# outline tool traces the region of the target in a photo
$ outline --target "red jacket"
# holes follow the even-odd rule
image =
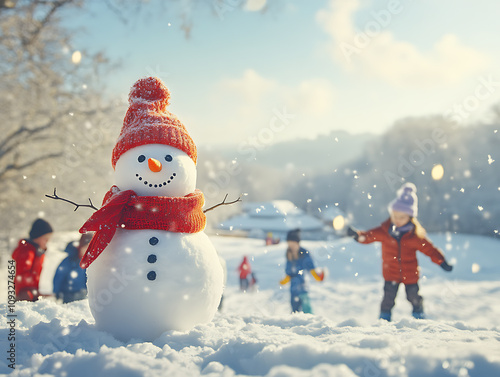
[[[251,274],[251,267],[248,261],[247,257],[244,257],[243,261],[238,268],[238,270],[240,273],[240,279],[246,279],[249,274]]]
[[[364,232],[359,232],[358,242],[366,244],[374,242],[381,242],[382,246],[383,278],[387,281],[393,281],[406,284],[414,284],[418,282],[419,276],[419,269],[416,254],[417,249],[431,258],[432,262],[440,265],[445,259],[441,251],[434,246],[428,238],[420,238],[416,235],[414,229],[404,234],[399,242],[389,234],[389,229],[391,225],[391,221],[387,220],[378,227]]]
[[[15,287],[16,295],[19,295],[20,291],[27,288],[37,296],[38,296],[38,289],[40,276],[45,255],[43,251],[33,244],[24,239],[19,241],[17,248],[12,252],[12,257],[16,262],[16,270]]]

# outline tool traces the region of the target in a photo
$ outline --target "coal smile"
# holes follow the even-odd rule
[[[138,179],[140,181],[144,183],[144,185],[149,186],[149,187],[160,188],[167,185],[168,184],[175,178],[176,174],[177,173],[172,173],[172,174],[169,179],[161,183],[155,184],[143,179],[143,177],[141,177],[137,172],[136,176]]]

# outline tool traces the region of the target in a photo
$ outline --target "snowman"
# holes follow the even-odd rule
[[[219,305],[223,289],[223,272],[216,250],[204,232],[206,217],[202,210],[204,199],[202,192],[196,189],[196,147],[183,124],[165,108],[169,103],[170,93],[158,78],[149,77],[137,81],[130,91],[129,100],[130,105],[124,120],[122,129],[112,154],[112,163],[115,173],[115,184],[104,197],[103,206],[89,218],[80,230],[81,234],[92,230],[96,232],[81,262],[82,268],[87,268],[89,305],[98,329],[109,332],[118,339],[125,341],[132,339],[153,340],[168,330],[188,330],[198,324],[211,321]]]

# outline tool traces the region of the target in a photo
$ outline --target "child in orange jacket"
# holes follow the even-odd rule
[[[384,295],[381,305],[380,318],[391,321],[391,311],[395,304],[395,300],[399,286],[402,282],[405,286],[407,298],[413,306],[413,317],[420,319],[425,318],[423,306],[423,298],[419,294],[419,272],[416,254],[417,250],[430,257],[433,262],[439,265],[446,271],[451,271],[452,267],[446,261],[442,251],[435,247],[427,237],[425,230],[417,220],[418,208],[418,201],[415,184],[407,183],[398,190],[396,199],[391,202],[388,207],[390,218],[377,227],[367,231],[357,231],[351,228],[348,229],[348,235],[352,236],[357,242],[366,244],[374,242],[381,242],[382,246],[383,277],[385,281],[384,288]]]

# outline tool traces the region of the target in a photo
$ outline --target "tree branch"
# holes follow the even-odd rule
[[[44,160],[55,158],[62,156],[62,153],[51,153],[53,154],[49,154],[42,156],[36,158],[21,164],[19,164],[16,162],[7,165],[1,170],[0,171],[0,178],[4,176],[8,171],[13,170],[21,170],[28,167],[32,165],[34,165]]]
[[[226,201],[228,194],[226,194],[222,202],[207,209],[203,211],[205,213],[218,207],[224,205],[229,205],[233,204],[237,202],[241,202],[241,195],[235,200],[231,202],[226,202]]]
[[[126,25],[128,20],[127,19],[123,14],[118,7],[117,7],[111,2],[107,0],[105,0],[105,3],[110,10],[115,14],[122,23]]]
[[[16,137],[20,137],[27,132],[27,136],[24,136],[24,141],[29,138],[43,131],[52,127],[56,124],[56,119],[54,118],[50,120],[45,124],[32,128],[25,127],[24,125],[20,126],[17,130],[13,131],[0,142],[0,157],[1,157],[9,152],[18,145],[15,141]],[[6,145],[11,142],[15,144],[7,147]]]
[[[90,198],[88,199],[90,204],[78,204],[74,202],[64,198],[60,197],[56,194],[56,188],[54,188],[54,192],[52,196],[47,194],[45,195],[48,199],[49,198],[56,200],[61,200],[71,204],[75,206],[74,212],[75,211],[80,207],[87,207],[91,208],[95,210],[99,210],[93,204]]]
[[[30,33],[29,38],[23,38],[22,45],[28,46],[33,44],[38,38],[42,31],[51,20],[59,9],[67,4],[74,2],[74,0],[57,0],[53,1],[36,1],[32,4],[30,4],[33,14],[35,14],[40,9],[39,5],[47,5],[50,7],[47,11],[42,19],[37,20],[38,26]]]

